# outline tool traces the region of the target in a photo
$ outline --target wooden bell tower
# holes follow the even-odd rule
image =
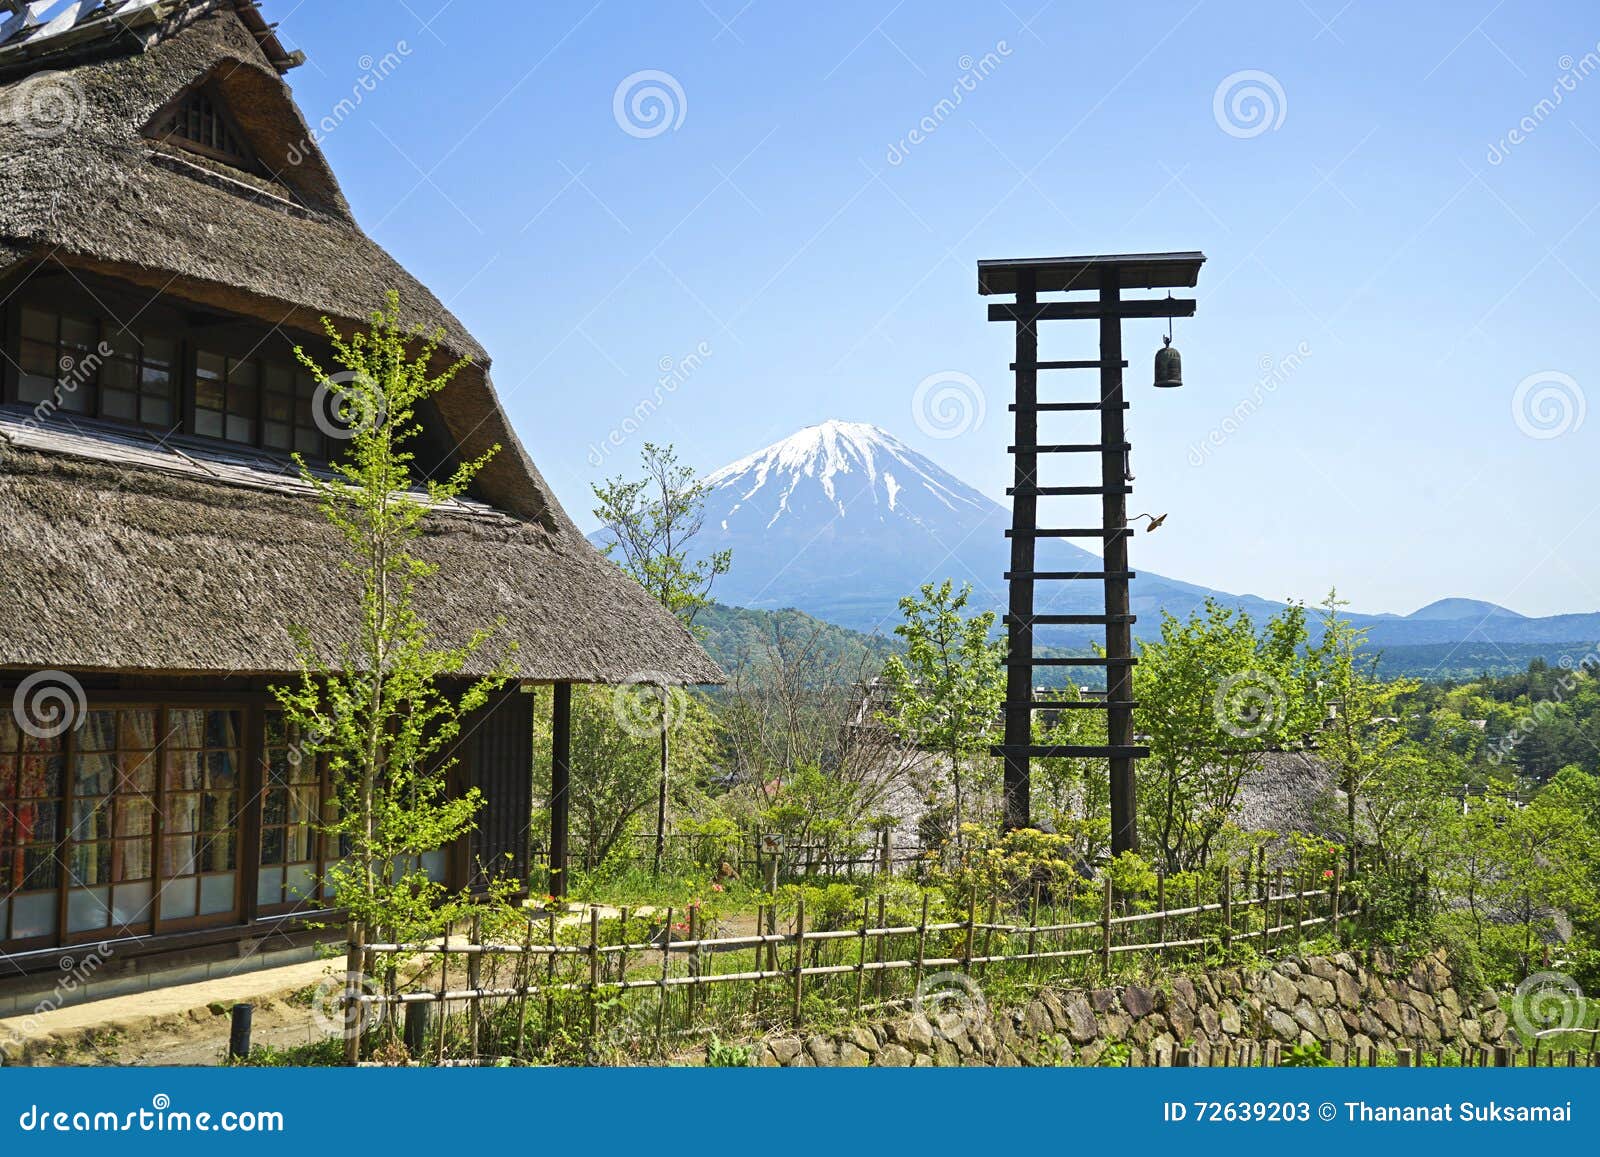
[[[1131,578],[1128,544],[1127,497],[1131,492],[1130,449],[1125,430],[1123,319],[1192,317],[1196,301],[1170,297],[1126,297],[1124,291],[1194,287],[1205,257],[1195,252],[979,261],[979,294],[1012,296],[1013,302],[989,304],[988,319],[1015,325],[1014,460],[1013,505],[1007,625],[1009,648],[1003,743],[992,750],[1004,758],[1005,821],[1008,828],[1029,827],[1031,757],[1106,758],[1109,766],[1113,854],[1137,849],[1134,762],[1149,751],[1133,743]],[[1040,710],[1105,710],[1108,740],[1104,746],[1035,745],[1032,734],[1033,712]],[[1039,361],[1038,323],[1061,320],[1097,322],[1099,339],[1097,360]],[[1037,667],[1106,667],[1105,699],[1036,699],[1034,688]],[[1104,626],[1105,657],[1035,657],[1035,627],[1054,625]],[[1038,583],[1094,581],[1103,585],[1103,614],[1037,614],[1034,607]],[[1036,570],[1036,543],[1047,538],[1101,540],[1104,569],[1080,571]],[[1040,443],[1039,415],[1066,411],[1098,412],[1098,441],[1073,443]],[[1097,370],[1098,396],[1074,400],[1040,399],[1040,372]],[[1058,455],[1098,462],[1098,478],[1071,485],[1041,485],[1040,462]],[[1069,498],[1099,498],[1099,526],[1074,526],[1055,516],[1040,524],[1040,503]]]

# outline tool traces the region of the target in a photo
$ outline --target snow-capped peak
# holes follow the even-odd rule
[[[980,511],[994,504],[880,427],[865,423],[830,420],[802,430],[708,475],[703,481],[715,491],[724,491],[729,502],[724,519],[747,504],[761,510],[769,527],[796,507],[811,486],[821,489],[831,517],[848,518],[852,507],[864,504],[876,507],[880,516],[890,511],[916,520],[924,494],[949,511]]]

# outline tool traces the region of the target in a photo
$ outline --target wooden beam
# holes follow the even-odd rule
[[[1189,317],[1194,315],[1197,302],[1193,299],[1139,299],[1128,301],[1107,301],[1103,298],[1099,301],[1040,302],[1029,305],[1022,302],[993,304],[988,305],[988,319],[992,321],[1025,322],[1036,320],[1087,320]],[[1108,359],[1103,354],[1101,361],[1112,360],[1121,364],[1122,358]]]
[[[1099,300],[1093,307],[1099,320],[1100,398],[1109,405],[1101,414],[1101,442],[1108,445],[1126,444],[1123,390],[1121,318],[1153,315],[1129,311],[1149,304],[1122,301],[1119,281],[1112,270],[1102,272]],[[1117,536],[1107,539],[1102,556],[1107,574],[1104,584],[1104,610],[1108,620],[1105,632],[1107,664],[1107,699],[1112,705],[1132,701],[1132,656],[1129,579],[1120,576],[1129,571],[1128,537]],[[1109,760],[1109,782],[1112,855],[1138,850],[1134,772],[1132,711],[1124,706],[1107,707],[1107,746],[1112,749]],[[1126,496],[1122,493],[1128,462],[1126,454],[1109,452],[1102,456],[1102,525],[1108,529],[1127,528]],[[1194,302],[1158,302],[1169,310],[1183,303],[1192,314]]]
[[[1038,339],[1035,325],[1018,321],[1015,334],[1014,475],[1013,530],[1034,528],[1037,521],[1038,458],[1031,448],[1038,442]],[[1031,825],[1031,764],[1023,749],[1032,741],[1032,712],[1013,706],[1004,711],[1004,741],[1012,749],[1003,758],[1003,822],[1007,830],[1025,829]],[[1035,539],[1025,534],[1011,537],[1007,634],[1009,655],[1032,657],[1033,647]],[[1007,702],[1014,705],[1032,699],[1032,673],[1030,668],[1014,666],[1007,671]],[[1018,310],[1030,311],[1036,302],[1035,276],[1031,269],[1016,273],[1015,288]]]
[[[556,683],[553,687],[551,784],[550,801],[550,893],[562,898],[567,894],[569,855],[571,739],[571,701],[572,687],[570,683]]]

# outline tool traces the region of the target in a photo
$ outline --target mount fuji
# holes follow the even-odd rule
[[[898,600],[927,582],[948,578],[973,585],[976,608],[1003,608],[1007,597],[1003,574],[1009,567],[1008,509],[956,478],[879,426],[835,420],[812,426],[709,474],[704,526],[695,544],[696,551],[733,550],[734,567],[714,591],[719,602],[759,609],[795,607],[824,620],[865,631],[888,631],[899,621]],[[1267,614],[1278,605],[1258,598],[1238,596],[1141,572],[1132,584],[1133,609],[1150,629],[1158,625],[1160,607],[1182,616],[1211,596]],[[1039,583],[1036,608],[1042,612],[1103,612],[1103,592],[1097,581]],[[1040,570],[1098,570],[1102,564],[1096,555],[1060,540],[1041,540],[1037,555]],[[1088,641],[1090,633],[1064,631],[1041,640],[1059,643]]]

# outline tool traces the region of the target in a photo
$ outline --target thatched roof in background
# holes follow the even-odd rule
[[[73,436],[6,435],[0,427],[0,666],[272,675],[297,669],[289,624],[311,630],[330,659],[358,617],[358,584],[340,564],[346,547],[299,485],[279,471],[211,462],[220,478],[117,461],[68,444]],[[458,645],[476,629],[504,620],[498,639],[518,643],[512,664],[518,677],[531,680],[619,682],[644,671],[662,672],[675,682],[718,682],[723,674],[673,619],[596,551],[572,549],[538,524],[469,504],[429,515],[417,554],[441,568],[418,586],[419,605],[437,643]],[[484,650],[475,669],[490,669],[500,644]]]
[[[1312,752],[1268,752],[1263,755],[1261,765],[1244,776],[1234,810],[1234,822],[1247,831],[1269,830],[1284,835],[1294,832],[1311,835],[1327,834],[1329,806],[1335,795],[1334,776],[1322,761]]]
[[[503,447],[477,480],[481,498],[516,517],[497,521],[438,515],[425,553],[449,566],[425,591],[432,623],[444,640],[503,615],[522,648],[515,665],[525,678],[613,680],[651,669],[685,682],[720,681],[721,673],[671,617],[597,553],[567,516],[523,449],[492,389],[484,350],[434,295],[361,232],[280,76],[284,61],[251,5],[228,0],[184,0],[155,36],[119,40],[86,57],[46,58],[31,74],[0,70],[0,279],[10,291],[42,264],[86,271],[277,326],[318,333],[323,315],[346,328],[360,327],[390,289],[398,290],[408,321],[443,330],[446,352],[474,360],[435,401],[446,434],[465,459]],[[189,480],[130,462],[114,465],[55,446],[24,450],[0,443],[0,665],[277,672],[294,666],[284,626],[292,621],[334,632],[354,595],[337,566],[337,544],[306,497],[220,480]],[[216,87],[274,180],[241,181],[144,135],[155,116],[187,88],[203,82]],[[77,111],[68,132],[41,135],[27,110],[45,107],[18,96],[27,85],[55,85]]]

